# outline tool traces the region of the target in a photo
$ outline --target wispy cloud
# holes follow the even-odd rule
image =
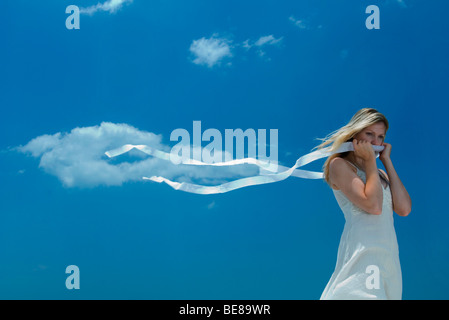
[[[209,39],[204,37],[200,39],[193,41],[190,47],[190,52],[195,56],[193,63],[200,65],[207,65],[209,68],[221,63],[224,58],[228,57],[232,57],[231,49],[231,45],[232,41],[228,39],[224,38],[219,38],[217,34],[213,34]]]
[[[297,27],[301,29],[306,29],[308,28],[304,20],[297,19],[293,16],[291,16],[289,17],[289,21],[290,21]]]
[[[272,35],[267,35],[269,36],[262,36],[253,44],[260,47],[266,45],[273,45],[279,43],[282,39],[282,37],[277,39]]]
[[[204,37],[193,41],[190,47],[190,52],[194,55],[194,59],[192,62],[199,65],[205,65],[210,68],[216,65],[220,65],[225,58],[229,59],[235,56],[234,52],[240,47],[245,49],[246,52],[253,48],[256,48],[257,53],[260,57],[265,56],[266,52],[262,48],[267,46],[278,45],[284,37],[276,38],[272,35],[263,36],[256,40],[248,39],[240,43],[233,44],[232,40],[223,37],[219,38],[217,34],[215,34],[208,39]],[[232,65],[229,60],[226,65]]]
[[[127,124],[117,124],[104,122],[97,126],[76,128],[67,133],[58,133],[51,135],[42,135],[33,139],[25,145],[14,148],[18,151],[40,159],[39,167],[48,173],[55,176],[67,187],[93,187],[101,185],[112,186],[118,186],[130,181],[143,181],[141,177],[158,175],[181,182],[192,182],[208,184],[217,184],[225,182],[229,179],[239,178],[244,176],[258,174],[256,166],[236,166],[224,167],[176,165],[171,162],[148,156],[136,150],[117,158],[110,159],[105,155],[106,151],[119,147],[125,144],[144,144],[165,152],[170,152],[171,147],[162,143],[162,135],[140,130]]]
[[[264,36],[260,37],[256,42],[255,40],[254,46],[258,48],[257,50],[257,54],[261,57],[266,57],[266,52],[262,47],[274,45],[277,45],[282,41],[283,37],[277,38],[276,38],[272,35],[267,35],[269,36]],[[271,60],[270,58],[266,58],[267,60]]]
[[[294,16],[290,16],[288,19],[293,25],[302,30],[311,30],[322,29],[323,27],[320,23],[319,25],[315,25],[308,19],[303,19],[305,18],[299,19],[295,18]]]
[[[105,11],[110,13],[114,13],[120,9],[124,3],[130,3],[134,0],[107,0],[107,1],[103,3],[99,3],[95,5],[90,6],[86,8],[80,8],[80,13],[91,15],[99,11]]]

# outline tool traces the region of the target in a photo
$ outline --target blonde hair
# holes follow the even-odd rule
[[[331,143],[332,145],[326,148],[326,151],[335,151],[345,142],[352,141],[353,137],[366,128],[378,122],[383,122],[386,127],[386,131],[388,130],[389,126],[388,120],[384,115],[373,108],[363,108],[356,112],[349,122],[344,126],[339,129],[332,132],[324,138],[316,138],[323,141],[320,145],[316,146],[311,150],[318,149],[322,149]],[[335,158],[341,156],[347,152],[342,153],[336,153],[328,157],[323,166],[323,177],[329,186],[330,185],[329,178],[329,163]]]

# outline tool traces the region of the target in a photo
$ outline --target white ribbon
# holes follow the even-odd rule
[[[223,193],[249,186],[278,182],[286,179],[291,176],[308,179],[322,179],[324,173],[298,169],[296,169],[321,158],[328,157],[335,153],[340,153],[354,150],[352,142],[345,142],[335,151],[331,152],[329,147],[314,151],[299,158],[293,167],[289,168],[283,166],[277,165],[277,169],[283,172],[270,174],[266,174],[238,179],[233,181],[214,186],[207,186],[183,182],[175,182],[160,176],[143,177],[144,180],[149,180],[160,183],[164,182],[176,190],[199,194],[212,194]],[[128,144],[105,153],[108,157],[112,158],[127,152],[133,149],[137,149],[149,155],[168,161],[170,161],[170,154],[150,147],[145,145],[134,145]],[[270,167],[267,167],[267,162],[258,160],[253,158],[245,158],[225,162],[213,163],[206,163],[196,160],[189,159],[181,164],[197,165],[220,166],[227,166],[241,164],[254,164],[266,170],[270,171]],[[373,146],[377,159],[379,152],[383,150],[385,146]]]

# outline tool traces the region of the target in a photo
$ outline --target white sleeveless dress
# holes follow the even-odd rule
[[[359,208],[349,201],[341,190],[332,189],[339,205],[345,216],[345,224],[338,251],[336,268],[321,296],[320,300],[346,300],[385,299],[400,300],[402,296],[402,279],[398,246],[394,225],[392,199],[390,187],[387,182],[387,187],[383,188],[383,206],[381,215],[370,214]],[[357,169],[357,174],[366,184],[366,173],[347,161]]]

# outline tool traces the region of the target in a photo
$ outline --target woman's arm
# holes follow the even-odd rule
[[[366,164],[366,170],[367,180],[366,185],[343,158],[336,157],[329,163],[329,174],[330,182],[336,186],[342,191],[351,202],[369,214],[380,215],[382,212],[383,193],[381,184],[375,161]]]
[[[332,160],[329,165],[329,175],[330,179],[347,197],[354,204],[368,213],[378,215],[382,214],[383,194],[382,187],[377,167],[374,151],[370,143],[361,140],[353,139],[354,155],[362,160],[364,164],[366,177],[366,185],[350,168],[346,161],[338,157]]]
[[[366,181],[365,190],[366,196],[374,201],[377,205],[377,210],[375,214],[382,214],[383,198],[383,194],[382,187],[380,179],[376,162],[376,158],[373,158],[365,161],[365,167]]]
[[[394,167],[390,157],[391,151],[391,144],[383,143],[385,148],[380,154],[379,158],[382,162],[387,172],[387,174],[390,184],[391,194],[392,192],[393,209],[398,215],[403,216],[407,216],[411,211],[411,199],[407,191],[401,181]]]

